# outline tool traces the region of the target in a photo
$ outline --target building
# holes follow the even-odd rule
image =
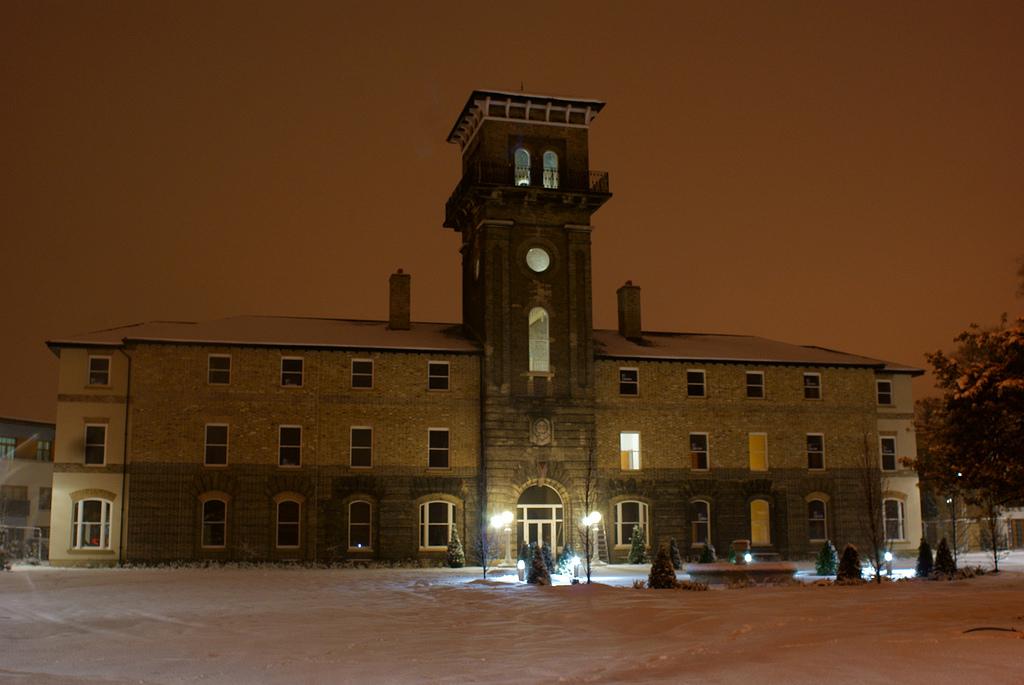
[[[8,557],[46,560],[48,552],[53,464],[54,424],[23,419],[0,417],[0,547]]]
[[[864,473],[885,480],[885,525],[897,552],[915,548],[921,527],[916,475],[901,464],[915,453],[910,380],[919,370],[855,355],[747,336],[658,333],[641,329],[640,288],[628,282],[618,290],[619,330],[593,330],[592,318],[590,218],[611,197],[608,174],[590,169],[587,131],[604,106],[600,101],[474,90],[447,138],[462,150],[462,178],[447,201],[444,225],[459,237],[464,300],[461,325],[410,321],[411,278],[400,270],[391,276],[388,321],[243,317],[200,323],[148,323],[48,342],[60,360],[55,486],[52,563],[156,562],[183,559],[441,559],[453,530],[470,548],[492,513],[515,512],[512,544],[538,540],[557,547],[576,538],[578,523],[588,507],[603,513],[598,545],[613,559],[624,558],[634,526],[641,526],[650,545],[672,537],[695,551],[709,540],[722,551],[735,539],[750,539],[760,555],[812,556],[825,539],[860,542],[865,512],[857,488]]]

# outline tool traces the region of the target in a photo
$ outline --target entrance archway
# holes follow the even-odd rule
[[[534,485],[523,492],[517,503],[517,538],[519,546],[533,542],[542,542],[551,549],[553,555],[557,554],[564,544],[563,505],[559,494],[551,487],[544,485]]]

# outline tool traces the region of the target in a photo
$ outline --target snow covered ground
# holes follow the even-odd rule
[[[699,592],[634,590],[628,586],[647,569],[615,565],[600,569],[593,586],[531,587],[501,577],[484,583],[473,570],[163,569],[71,570],[27,567],[0,574],[0,682],[25,683],[450,683],[848,683],[1024,683],[1024,633],[964,630],[985,626],[1024,629],[1024,555],[1006,560],[1007,572],[956,582],[904,582],[862,587],[787,586]]]

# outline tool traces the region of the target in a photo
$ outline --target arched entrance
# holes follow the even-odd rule
[[[553,554],[557,554],[564,544],[563,505],[560,496],[553,488],[543,485],[536,485],[526,489],[519,498],[517,505],[517,515],[518,545],[542,542],[551,549]]]

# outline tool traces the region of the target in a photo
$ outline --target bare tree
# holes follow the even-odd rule
[[[591,584],[592,564],[594,549],[594,536],[592,530],[593,526],[590,517],[596,498],[596,486],[595,451],[592,446],[588,453],[588,461],[583,483],[583,507],[585,518],[578,519],[578,528],[584,559],[583,558],[587,584]]]
[[[876,583],[881,583],[881,570],[884,564],[884,555],[887,539],[883,507],[883,495],[886,480],[881,477],[880,463],[871,448],[870,433],[865,433],[861,463],[858,469],[861,534],[869,543],[867,556],[874,570]]]
[[[486,579],[488,571],[494,567],[494,563],[499,556],[501,547],[500,540],[497,530],[486,522],[482,522],[480,531],[474,546],[474,550],[482,568],[483,578]]]
[[[978,500],[980,511],[979,523],[987,539],[982,541],[990,546],[994,567],[994,572],[999,572],[998,561],[1006,549],[1006,540],[1003,533],[1001,517],[1002,507],[997,497],[991,493],[985,493]]]

